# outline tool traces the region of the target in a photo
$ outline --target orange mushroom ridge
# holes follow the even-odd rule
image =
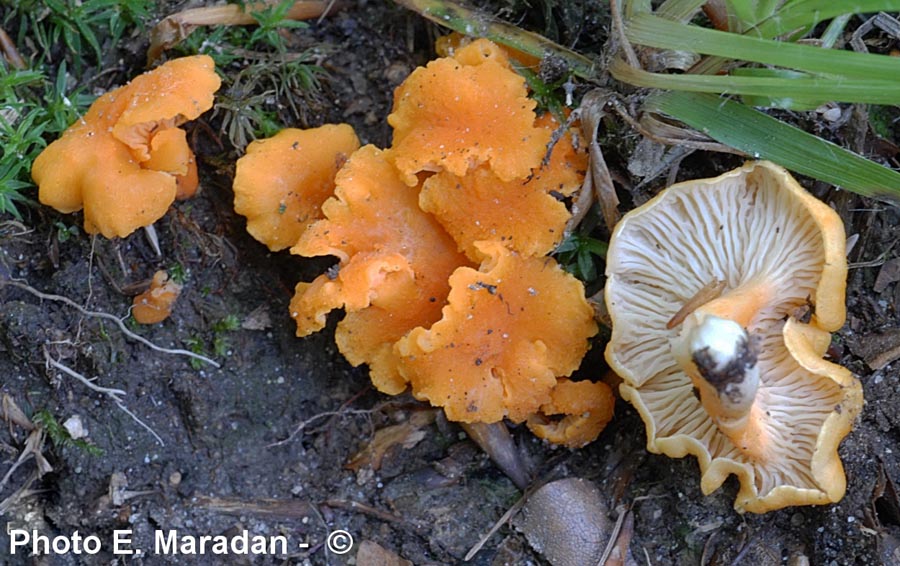
[[[551,394],[559,378],[568,376],[577,369],[589,346],[588,339],[597,332],[592,309],[586,301],[582,284],[548,257],[524,256],[510,250],[496,240],[475,244],[484,257],[480,268],[459,267],[450,278],[450,292],[440,320],[428,328],[416,328],[398,341],[397,348],[402,358],[401,373],[410,382],[414,396],[444,409],[449,419],[464,422],[495,422],[505,418],[520,423],[552,401]]]
[[[85,230],[89,233],[100,233],[108,238],[125,237],[138,228],[149,225],[163,216],[178,194],[187,196],[196,190],[197,182],[195,158],[179,125],[198,117],[212,106],[214,92],[221,86],[212,59],[205,54],[173,60],[100,97],[82,118],[63,133],[62,137],[49,145],[34,162],[32,176],[39,187],[39,201],[66,214],[84,209]]]
[[[581,381],[575,382],[565,379],[560,379],[550,394],[551,398],[549,402],[541,406],[540,411],[530,416],[527,421],[528,428],[537,436],[553,443],[571,448],[580,448],[594,440],[605,427],[612,418],[615,401],[611,388],[604,382]],[[556,421],[550,417],[564,416]]]
[[[648,203],[626,215],[616,227],[609,246],[605,297],[614,328],[605,354],[611,367],[622,377],[621,394],[637,408],[647,427],[648,450],[674,457],[697,456],[701,471],[701,489],[707,494],[717,489],[731,473],[737,475],[741,485],[735,509],[759,513],[794,505],[823,504],[837,501],[845,494],[846,482],[837,448],[849,431],[863,403],[860,384],[847,369],[822,359],[830,342],[830,334],[844,324],[846,279],[845,236],[841,220],[833,210],[807,193],[784,169],[767,162],[753,162],[714,179],[691,181],[669,187]]]
[[[460,177],[470,169],[486,162],[502,182],[527,177],[543,158],[551,134],[547,129],[535,125],[535,101],[529,98],[524,79],[512,70],[505,52],[497,45],[482,39],[456,50],[453,57],[441,58],[415,70],[395,92],[393,112],[388,116],[388,123],[394,128],[391,156],[405,183],[411,186],[418,185],[417,173],[446,171]]]
[[[247,218],[247,230],[259,241],[265,244],[273,251],[285,249],[295,244],[309,224],[321,217],[321,204],[334,193],[334,177],[349,155],[359,148],[359,142],[352,128],[344,123],[305,130],[289,128],[281,131],[271,138],[252,142],[248,147],[245,155],[238,159],[233,185],[235,211]]]
[[[168,318],[171,314],[173,305],[180,294],[182,286],[170,279],[166,271],[161,270],[154,273],[149,289],[134,298],[131,312],[135,320],[141,324],[156,324]]]
[[[369,363],[374,384],[382,391],[397,394],[407,387],[397,372],[393,344],[410,329],[437,321],[449,289],[448,277],[455,268],[469,263],[456,249],[456,245],[431,216],[418,208],[418,189],[405,185],[382,151],[372,146],[365,146],[352,155],[335,179],[335,195],[322,205],[323,219],[312,224],[302,235],[291,252],[308,257],[330,255],[340,258],[340,265],[310,283],[298,283],[290,312],[297,323],[299,337],[321,329],[330,310],[343,307],[348,314],[338,326],[336,340],[342,352],[352,364]]]
[[[538,161],[528,176],[503,182],[487,164],[483,164],[461,176],[445,171],[429,177],[424,183],[419,200],[422,209],[432,213],[457,242],[460,248],[474,261],[479,256],[474,243],[481,240],[499,240],[512,249],[527,255],[544,255],[550,253],[562,239],[565,226],[571,216],[563,200],[581,186],[587,166],[586,152],[575,148],[570,135],[563,135],[553,149],[549,160],[544,166]],[[559,126],[549,113],[538,119],[537,125],[551,133]]]

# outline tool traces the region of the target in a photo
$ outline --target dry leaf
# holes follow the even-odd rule
[[[429,410],[413,413],[408,422],[383,428],[377,431],[371,441],[358,453],[350,459],[344,467],[356,471],[366,467],[376,470],[380,469],[382,461],[386,453],[394,446],[401,445],[405,450],[413,447],[426,437],[426,433],[422,428],[434,422],[436,411]]]
[[[364,541],[360,543],[356,556],[356,563],[362,566],[412,566],[412,562],[404,559],[392,552],[371,541]]]
[[[147,54],[149,65],[157,60],[165,50],[177,45],[193,32],[197,27],[211,25],[223,26],[256,24],[251,13],[260,11],[275,4],[274,2],[258,2],[242,6],[238,4],[231,4],[189,9],[168,16],[159,22],[150,32],[150,44]],[[296,1],[286,14],[284,19],[295,20],[302,20],[315,18],[321,16],[334,7],[335,2],[323,1]]]

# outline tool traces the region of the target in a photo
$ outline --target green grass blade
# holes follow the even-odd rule
[[[827,50],[811,46],[763,39],[682,24],[648,14],[640,14],[627,23],[626,35],[632,42],[656,48],[685,51],[773,65],[807,72],[863,79],[875,77],[882,81],[900,81],[900,58],[838,50]]]
[[[664,92],[649,97],[645,102],[645,110],[663,113],[679,120],[701,131],[720,142],[742,151],[755,158],[770,160],[796,172],[833,184],[865,196],[900,198],[900,174],[838,146],[739,103],[712,95],[676,92]]]
[[[815,26],[819,23],[844,14],[855,14],[874,13],[882,11],[891,12],[900,10],[900,0],[799,0],[792,2],[787,2],[771,17],[761,23],[753,30],[747,33],[762,37],[769,38],[781,36],[800,28]]]
[[[666,0],[656,11],[657,15],[666,19],[685,22],[690,20],[701,8],[706,2],[706,0]]]
[[[900,104],[900,89],[897,82],[878,80],[816,78],[800,79],[734,76],[652,73],[631,67],[621,59],[614,59],[609,66],[610,74],[617,79],[636,86],[660,89],[757,96],[788,101],[794,98],[806,100],[815,99],[828,101],[855,102],[878,104]]]

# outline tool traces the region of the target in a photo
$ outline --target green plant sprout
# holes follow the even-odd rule
[[[48,410],[44,409],[34,413],[31,418],[32,422],[44,430],[54,446],[59,449],[72,447],[83,451],[92,456],[100,456],[104,453],[101,448],[90,443],[82,439],[73,439],[67,429],[61,425]]]

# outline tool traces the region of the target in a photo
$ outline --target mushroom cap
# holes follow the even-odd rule
[[[482,240],[499,240],[512,249],[527,255],[546,255],[562,240],[565,225],[571,216],[562,199],[576,190],[582,184],[587,165],[586,152],[575,150],[568,132],[556,143],[547,165],[536,164],[529,176],[506,181],[501,180],[488,164],[483,164],[461,176],[446,171],[438,173],[425,180],[419,199],[420,208],[432,213],[471,260],[476,261],[479,255],[474,242]],[[549,113],[538,119],[539,126],[551,132],[559,126]]]
[[[541,161],[550,137],[548,130],[535,126],[535,101],[528,97],[524,79],[513,71],[503,50],[489,41],[481,39],[461,48],[452,57],[437,59],[417,69],[395,90],[393,111],[388,117],[388,122],[394,129],[391,156],[405,183],[411,186],[418,184],[417,173],[424,171],[445,171],[460,176],[479,164],[487,162],[496,175],[503,181],[526,177]]]
[[[107,238],[124,237],[140,227],[149,225],[164,216],[180,188],[185,193],[196,190],[196,163],[184,136],[176,126],[211,107],[213,94],[220,84],[211,57],[200,55],[173,60],[98,98],[83,117],[69,128],[37,157],[32,167],[32,176],[39,187],[39,201],[66,214],[84,209],[85,229],[88,233],[101,233]]]
[[[537,436],[550,442],[571,448],[580,448],[595,440],[611,419],[614,413],[615,399],[610,387],[604,382],[581,381],[575,382],[561,378],[550,393],[550,402],[543,405],[538,413],[529,417],[527,421],[528,428]],[[552,420],[547,417],[564,415],[562,419]]]
[[[484,258],[480,268],[460,267],[451,275],[448,303],[442,310],[442,318],[429,328],[416,328],[399,340],[396,347],[402,357],[401,374],[410,382],[414,396],[444,408],[449,420],[465,422],[495,422],[507,417],[519,423],[551,401],[551,393],[559,377],[570,375],[578,366],[588,347],[588,340],[597,330],[592,311],[585,298],[582,284],[559,267],[552,258],[525,256],[510,250],[497,240],[475,243]]]
[[[805,191],[784,169],[767,162],[751,162],[717,178],[675,184],[641,207],[627,214],[616,227],[608,250],[605,298],[614,327],[605,355],[612,368],[622,377],[621,395],[638,409],[647,427],[648,450],[679,458],[691,453],[699,459],[704,494],[717,489],[732,472],[742,482],[735,508],[759,513],[789,505],[822,504],[838,500],[844,493],[845,480],[836,449],[849,430],[862,402],[860,385],[845,368],[822,360],[831,332],[843,325],[846,277],[845,238],[839,215]],[[692,324],[692,317],[715,313],[737,321],[758,340],[759,387],[749,417],[757,445],[738,447],[720,429],[694,394],[694,385],[673,354],[682,338],[682,327],[666,328],[680,307],[715,280],[725,282],[722,296],[701,306],[681,326]],[[810,303],[815,311],[807,325],[794,317]]]
[[[171,280],[166,271],[161,270],[154,273],[149,289],[133,298],[132,315],[137,323],[144,324],[155,324],[164,320],[171,315],[173,305],[180,294],[182,286]]]
[[[314,221],[321,218],[321,204],[333,194],[335,175],[351,153],[359,149],[359,141],[351,126],[342,123],[304,130],[290,128],[282,130],[272,137],[252,142],[247,148],[245,155],[238,159],[233,183],[235,211],[247,218],[247,231],[274,252],[295,245],[304,230]]]
[[[329,255],[339,257],[338,268],[320,276],[311,283],[300,283],[291,304],[291,313],[297,324],[299,337],[320,330],[330,309],[343,307],[348,314],[338,325],[336,339],[343,354],[354,365],[368,362],[374,385],[384,392],[398,393],[406,387],[396,370],[398,359],[393,351],[393,344],[410,330],[437,321],[449,289],[448,278],[455,268],[468,263],[453,241],[433,218],[418,207],[418,188],[405,185],[383,151],[369,145],[352,154],[335,179],[335,194],[322,205],[323,219],[315,222],[305,231],[291,251],[307,257]]]

